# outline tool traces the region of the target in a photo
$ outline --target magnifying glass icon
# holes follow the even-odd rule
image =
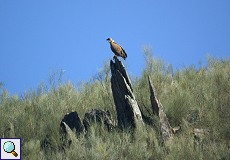
[[[12,153],[16,158],[18,155],[15,151],[15,146],[13,142],[9,141],[8,141],[4,143],[3,146],[4,151],[8,153]]]

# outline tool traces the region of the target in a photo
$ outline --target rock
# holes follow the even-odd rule
[[[155,93],[155,90],[152,82],[150,76],[148,76],[149,87],[150,91],[150,97],[153,113],[158,116],[159,116],[159,103],[157,98],[156,97],[154,91]]]
[[[60,125],[62,130],[63,130],[64,133],[66,133],[66,128],[64,124],[64,123],[73,131],[75,130],[77,136],[79,136],[81,132],[85,131],[84,130],[84,127],[81,121],[81,120],[78,115],[77,112],[70,112],[72,113],[67,113],[62,120]]]
[[[196,128],[193,128],[192,133],[194,137],[194,144],[197,149],[199,149],[203,150],[203,140],[210,134],[210,130],[201,128],[200,129]]]
[[[124,129],[133,129],[137,127],[137,124],[144,124],[143,122],[141,113],[134,95],[133,92],[132,85],[124,66],[121,61],[119,61],[117,57],[114,57],[114,63],[111,59],[110,63],[111,73],[112,74],[111,81],[111,85],[114,101],[116,107],[118,123],[118,127],[123,130]]]
[[[174,129],[172,128],[164,111],[163,106],[160,101],[159,101],[155,95],[154,91],[154,87],[150,77],[148,77],[150,92],[150,98],[153,111],[153,113],[159,117],[160,126],[161,130],[162,137],[164,141],[165,142],[166,142],[172,139],[174,133]],[[176,128],[175,131],[176,133]]]
[[[93,109],[90,111],[85,113],[85,115],[83,121],[84,126],[86,130],[87,131],[88,131],[91,124],[92,123],[96,123],[94,122],[100,123],[105,125],[107,130],[110,131],[114,128],[114,126],[112,118],[110,112],[108,111],[105,112],[105,111],[98,109]]]
[[[78,112],[70,112],[72,113],[67,113],[62,120],[60,124],[61,131],[62,137],[63,146],[69,146],[71,143],[73,138],[72,137],[74,136],[79,137],[82,132],[83,135],[85,130],[80,118],[79,117],[77,113]]]
[[[166,142],[172,139],[173,137],[173,129],[170,124],[166,115],[164,112],[163,107],[163,106],[159,101],[159,117],[161,129],[162,139],[163,137],[164,142]]]
[[[210,131],[208,129],[204,129],[200,128],[202,129],[194,128],[193,128],[192,132],[194,136],[194,138],[198,139],[202,139],[206,136],[209,135]]]

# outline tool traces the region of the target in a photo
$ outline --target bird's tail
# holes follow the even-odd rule
[[[125,60],[127,57],[127,55],[124,51],[123,59]]]

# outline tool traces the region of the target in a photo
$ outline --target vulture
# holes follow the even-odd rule
[[[110,43],[110,47],[112,51],[115,55],[115,56],[119,56],[123,58],[125,60],[127,57],[127,55],[124,49],[111,38],[109,38],[106,40]]]

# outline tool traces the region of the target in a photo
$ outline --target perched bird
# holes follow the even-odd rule
[[[109,38],[106,40],[110,43],[110,47],[112,51],[115,55],[115,56],[119,56],[123,58],[125,60],[127,57],[127,55],[124,49],[111,38]]]

